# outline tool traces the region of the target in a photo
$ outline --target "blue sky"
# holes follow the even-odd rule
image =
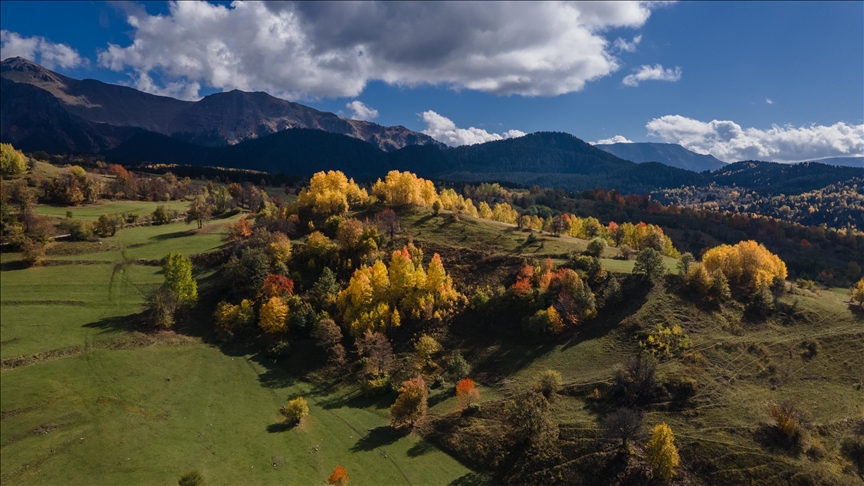
[[[65,75],[130,85],[147,91],[191,99],[232,88],[266,91],[319,109],[423,131],[453,146],[540,131],[565,131],[588,141],[608,139],[681,143],[688,148],[726,160],[756,159],[790,161],[830,156],[859,155],[864,151],[864,2],[685,2],[649,6],[619,2],[605,5],[523,4],[320,4],[308,5],[202,4],[71,2],[5,2],[0,3],[3,57],[22,54]]]

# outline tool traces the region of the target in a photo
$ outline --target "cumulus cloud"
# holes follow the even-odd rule
[[[475,90],[501,95],[550,96],[581,90],[586,83],[606,76],[620,68],[611,43],[603,35],[609,28],[639,28],[647,22],[654,4],[639,2],[546,2],[518,3],[418,2],[260,2],[237,1],[228,6],[199,2],[171,2],[168,14],[152,16],[139,9],[126,9],[125,16],[133,29],[131,46],[110,45],[98,55],[100,65],[119,72],[127,69],[174,82],[197,83],[223,89],[261,90],[289,99],[357,96],[371,80],[402,86],[432,85]]]
[[[589,142],[593,145],[601,144],[602,145],[608,144],[623,143],[633,143],[632,141],[623,136],[619,135],[615,135],[614,137],[606,139],[602,139],[595,142]]]
[[[861,155],[864,151],[864,125],[849,125],[841,121],[830,126],[814,125],[798,127],[773,125],[770,129],[744,128],[732,121],[713,120],[705,122],[677,115],[668,115],[649,121],[646,126],[649,134],[669,143],[677,143],[692,151],[712,155],[724,161],[763,160],[782,162],[792,162],[818,159],[827,157]]]
[[[622,83],[627,86],[636,87],[643,81],[652,80],[675,82],[681,79],[682,73],[682,69],[676,66],[674,69],[664,69],[662,65],[658,64],[653,66],[647,65],[643,65],[636,69],[635,73],[628,75],[623,79]]]
[[[132,76],[133,80],[131,84],[140,91],[161,96],[166,96],[179,99],[191,101],[196,101],[200,99],[199,92],[201,85],[197,82],[168,82],[164,87],[160,86],[144,71]],[[130,83],[120,83],[124,85]]]
[[[619,37],[613,43],[613,47],[619,51],[624,52],[629,52],[631,53],[636,51],[638,45],[641,41],[642,37],[641,35],[636,35],[630,43]]]
[[[353,111],[349,118],[357,120],[364,120],[368,121],[377,118],[379,113],[379,111],[371,107],[358,100],[356,100],[346,104],[346,107]]]
[[[473,127],[465,128],[457,128],[455,123],[451,120],[431,110],[421,113],[422,120],[426,125],[426,129],[421,132],[436,140],[450,146],[473,145],[487,142],[512,138],[518,138],[527,134],[519,130],[509,130],[500,134],[496,133],[490,133],[485,130]]]
[[[64,68],[73,68],[87,64],[88,60],[80,56],[78,51],[65,44],[55,43],[43,37],[38,36],[28,37],[23,37],[17,33],[6,30],[0,30],[0,58],[5,59],[12,57],[21,57],[36,62],[49,69],[54,69],[58,66]]]

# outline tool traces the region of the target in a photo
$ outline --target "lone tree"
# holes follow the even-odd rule
[[[588,245],[585,253],[590,256],[599,258],[606,247],[607,246],[606,242],[603,238],[597,237],[592,240]]]
[[[465,378],[457,383],[455,390],[456,390],[456,396],[461,408],[466,408],[480,399],[480,395],[479,391],[476,387],[474,380],[470,378]]]
[[[535,386],[538,392],[542,393],[548,400],[559,391],[562,385],[562,376],[560,372],[549,369],[539,374]]]
[[[399,390],[399,394],[395,402],[391,407],[391,425],[394,427],[401,427],[411,425],[416,425],[426,414],[428,407],[427,401],[428,395],[428,391],[425,380],[421,376],[417,376],[402,383],[402,387]]]
[[[332,474],[328,478],[328,484],[338,486],[344,486],[348,484],[349,480],[346,468],[340,466],[336,466]]]
[[[609,415],[603,420],[603,428],[605,437],[612,440],[621,441],[621,447],[627,449],[629,440],[633,439],[637,439],[644,433],[643,418],[642,414],[629,408],[623,407]]]
[[[165,281],[164,286],[171,294],[179,305],[194,305],[198,300],[197,283],[192,276],[192,261],[187,257],[178,253],[170,253],[163,261],[163,269],[165,277]]]
[[[309,415],[308,402],[302,397],[298,397],[288,402],[286,406],[281,408],[280,412],[285,418],[286,423],[293,424],[300,422],[300,420]]]
[[[864,307],[864,278],[863,278],[857,282],[857,283],[852,289],[850,296],[852,301],[857,303],[859,307]]]
[[[652,430],[652,436],[646,445],[645,452],[645,458],[651,466],[653,471],[654,477],[663,480],[671,479],[675,473],[675,469],[679,464],[680,460],[676,446],[674,444],[674,436],[670,427],[664,423],[656,425]]]
[[[642,275],[652,280],[663,276],[666,272],[661,253],[653,248],[645,248],[638,253],[633,270],[633,274]]]
[[[210,220],[213,212],[214,206],[204,195],[198,195],[190,204],[186,213],[186,223],[188,224],[194,221],[197,222],[198,228],[202,229],[203,223]]]

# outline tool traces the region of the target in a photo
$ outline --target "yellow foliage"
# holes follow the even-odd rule
[[[485,219],[492,219],[493,213],[489,205],[485,201],[481,201],[477,209],[479,217]]]
[[[275,264],[278,263],[287,264],[292,254],[292,245],[290,239],[284,234],[280,232],[276,232],[271,235],[271,240],[267,248],[267,252],[271,259],[271,263]]]
[[[395,170],[389,172],[384,181],[378,180],[372,188],[373,195],[386,204],[397,205],[412,205],[430,207],[439,197],[432,182],[418,177],[414,174],[407,171],[401,172]]]
[[[565,330],[566,326],[563,320],[558,312],[555,307],[550,305],[547,311],[548,319],[549,317],[551,331],[556,334],[559,334]]]
[[[250,324],[254,316],[252,301],[244,298],[240,305],[235,305],[225,302],[220,302],[217,307],[214,313],[214,319],[217,326],[226,331],[231,331],[236,328]]]
[[[720,270],[726,277],[730,284],[744,290],[754,291],[764,286],[770,286],[774,278],[786,279],[787,275],[787,270],[784,262],[776,255],[767,250],[762,244],[750,240],[740,242],[734,246],[724,245],[713,248],[705,253],[702,259],[702,263],[709,272]]]
[[[358,336],[368,330],[375,332],[383,332],[390,327],[399,326],[404,315],[418,320],[431,310],[433,317],[441,317],[441,308],[457,299],[459,295],[453,287],[452,280],[446,272],[438,254],[434,255],[426,273],[420,261],[422,254],[418,249],[413,257],[409,247],[393,252],[389,268],[380,260],[376,260],[372,267],[364,266],[355,271],[347,287],[339,293],[337,304],[345,323],[353,335]]]
[[[674,475],[675,469],[679,464],[680,460],[677,450],[674,444],[674,436],[670,427],[666,423],[661,423],[653,428],[651,438],[646,445],[645,452],[645,458],[653,469],[654,477],[663,480],[671,479]]]
[[[268,333],[278,332],[286,330],[289,308],[284,299],[278,296],[274,296],[262,305],[259,311],[259,325],[261,329]]]
[[[710,290],[713,282],[708,272],[704,266],[700,264],[691,264],[690,268],[686,276],[685,276],[688,287],[700,296],[706,295]]]
[[[346,212],[350,207],[365,202],[368,198],[367,192],[356,184],[353,179],[349,180],[341,170],[315,173],[310,180],[309,187],[302,190],[298,196],[298,205],[306,207],[310,207],[313,212],[325,214],[341,214]]]
[[[511,207],[508,203],[502,203],[504,202],[495,204],[493,211],[493,220],[506,223],[515,224],[518,216],[518,212]]]
[[[857,302],[859,306],[864,306],[864,278],[860,279],[852,290],[850,296],[853,302]]]

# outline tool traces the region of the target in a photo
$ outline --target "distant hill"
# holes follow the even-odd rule
[[[756,161],[743,161],[730,164],[709,174],[709,179],[719,185],[728,186],[734,186],[756,190],[764,194],[797,194],[822,188],[831,184],[862,176],[862,170],[850,167],[839,167],[816,162],[806,162],[795,164],[790,164]]]
[[[250,93],[237,90],[210,95],[194,103],[146,93],[128,87],[109,84],[90,79],[77,80],[61,75],[20,57],[5,59],[0,66],[0,75],[3,79],[2,110],[3,127],[0,131],[0,139],[18,146],[27,145],[32,150],[48,150],[65,141],[69,142],[62,151],[97,152],[120,145],[124,136],[136,133],[128,128],[141,129],[208,146],[223,146],[261,137],[291,128],[308,128],[346,135],[369,143],[385,151],[392,151],[410,145],[440,145],[432,138],[401,126],[387,127],[365,121],[349,120],[299,104],[276,98],[261,92]],[[35,113],[10,109],[11,105],[32,106]],[[94,126],[101,124],[128,129],[123,130]],[[50,116],[40,112],[50,107]],[[41,140],[47,145],[34,148]]]
[[[864,169],[864,156],[853,156],[851,157],[833,157],[814,160],[812,162],[836,166],[855,167],[855,168]]]
[[[653,162],[658,162],[666,165],[696,172],[702,172],[708,170],[715,170],[727,164],[712,156],[695,153],[678,144],[656,143],[616,143],[614,144],[598,144],[594,146],[623,159],[638,163]]]
[[[498,180],[524,184],[535,184],[571,190],[581,190],[600,186],[618,189],[623,192],[648,192],[659,187],[672,187],[703,184],[706,178],[700,174],[654,163],[638,164],[618,158],[566,133],[541,132],[518,138],[456,148],[443,148],[436,146],[411,146],[389,153],[378,150],[368,144],[346,136],[308,129],[291,129],[268,136],[223,147],[204,147],[185,141],[150,132],[138,133],[105,154],[109,161],[128,163],[142,162],[204,165],[251,169],[306,176],[321,170],[340,170],[357,179],[372,179],[383,176],[389,169],[409,170],[424,177],[458,181]]]

